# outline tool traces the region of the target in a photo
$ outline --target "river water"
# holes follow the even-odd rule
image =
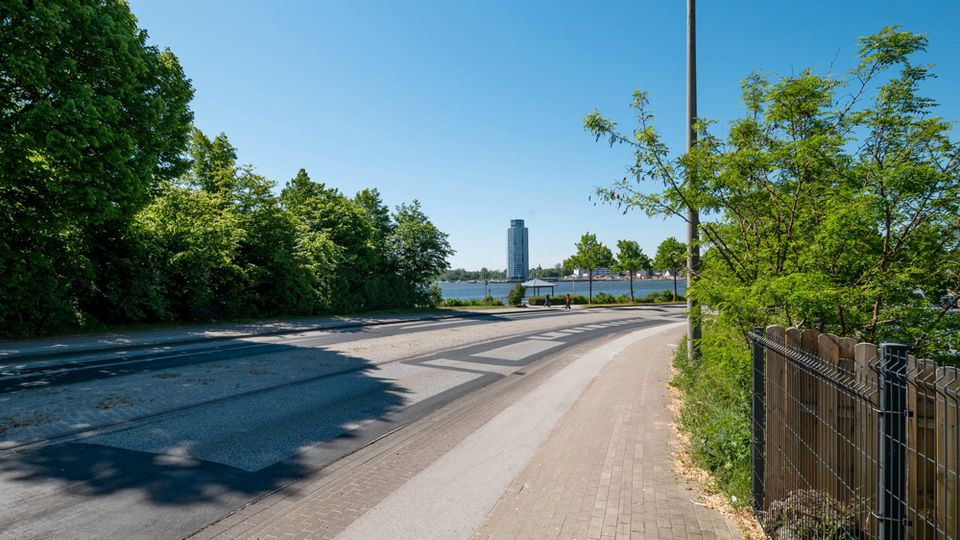
[[[490,283],[486,285],[482,283],[438,282],[444,298],[471,299],[481,299],[485,297],[487,292],[492,296],[505,302],[509,291],[516,283]],[[537,295],[551,294],[555,297],[562,297],[568,293],[588,296],[588,281],[561,281],[555,283],[552,294],[549,288],[541,288],[537,291]],[[634,295],[639,298],[651,292],[667,290],[673,292],[673,280],[634,280]],[[593,295],[602,292],[616,296],[625,295],[629,296],[630,286],[628,280],[616,281],[593,281]],[[685,290],[685,279],[677,279],[677,290],[682,295]],[[527,296],[534,296],[534,290],[528,287]]]

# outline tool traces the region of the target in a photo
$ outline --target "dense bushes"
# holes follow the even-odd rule
[[[622,295],[615,297],[607,293],[601,292],[593,295],[593,304],[632,304],[667,303],[674,302],[672,291],[660,291],[658,292],[652,292],[642,297],[637,297],[631,301],[630,296]],[[589,304],[588,297],[581,295],[572,295],[572,304]],[[544,296],[533,296],[528,299],[528,305],[543,305],[544,301]],[[551,303],[554,305],[561,305],[565,302],[563,294],[555,296],[551,296]],[[680,302],[686,301],[682,294],[677,301]]]
[[[732,496],[735,503],[744,504],[749,501],[750,477],[750,355],[745,339],[737,330],[722,327],[715,323],[705,325],[701,346],[703,357],[710,360],[695,364],[689,361],[685,341],[677,347],[674,362],[676,373],[671,383],[684,394],[678,417],[681,428],[690,434],[693,457],[697,464],[710,471],[722,491]]]
[[[114,222],[99,228],[99,233],[70,245],[52,265],[58,273],[71,274],[60,286],[67,304],[54,310],[39,304],[18,306],[29,318],[5,317],[0,328],[0,334],[16,336],[86,327],[96,323],[205,320],[354,311],[388,307],[434,306],[440,301],[439,290],[430,288],[430,277],[443,270],[451,250],[445,236],[425,216],[416,201],[391,213],[382,203],[376,190],[363,190],[353,199],[310,179],[302,169],[277,197],[273,182],[235,163],[236,152],[223,134],[211,140],[196,129],[187,148],[191,166],[186,173],[159,186],[151,200],[127,222]],[[33,314],[31,310],[44,310],[57,316]]]
[[[416,201],[390,212],[375,190],[364,190],[351,198],[300,173],[277,197],[271,181],[236,163],[237,153],[224,134],[211,139],[191,126],[191,85],[173,53],[149,45],[125,2],[80,0],[41,7],[16,2],[6,8],[0,28],[0,77],[5,91],[0,92],[0,224],[0,335],[20,337],[89,327],[98,324],[303,314],[437,304],[438,291],[429,287],[431,278],[446,269],[446,257],[452,253],[446,236],[429,221]]]
[[[469,300],[450,298],[451,299],[444,299],[439,302],[439,307],[487,307],[504,306],[503,302],[499,299],[496,299],[491,296],[488,296],[482,299],[469,299]]]
[[[526,290],[524,286],[518,283],[508,292],[508,304],[515,306],[521,306]]]

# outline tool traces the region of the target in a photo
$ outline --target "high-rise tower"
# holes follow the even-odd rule
[[[528,230],[524,225],[524,220],[520,219],[515,219],[510,221],[510,227],[507,231],[507,280],[526,280],[528,276],[529,262],[528,239]]]

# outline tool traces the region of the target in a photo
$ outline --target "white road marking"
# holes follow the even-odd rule
[[[471,356],[486,358],[517,361],[563,344],[561,342],[537,340],[531,339],[525,341],[497,348],[492,350],[474,354]]]

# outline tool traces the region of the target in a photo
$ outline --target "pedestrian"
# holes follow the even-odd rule
[[[551,307],[550,296],[549,294],[546,294],[544,303],[545,307]]]
[[[568,292],[565,297],[565,309],[571,309],[571,303],[572,299],[570,294]]]

